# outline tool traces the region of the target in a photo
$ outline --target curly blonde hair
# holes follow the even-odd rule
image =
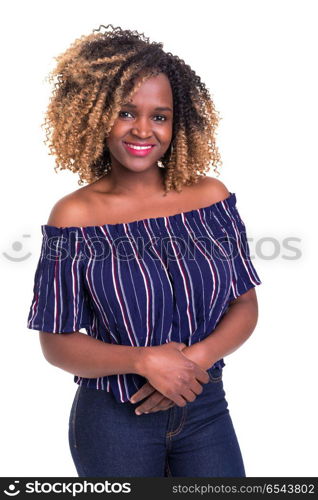
[[[48,75],[49,83],[54,82],[54,89],[45,116],[44,126],[46,131],[45,145],[49,140],[50,154],[55,156],[56,169],[68,169],[79,174],[78,184],[91,183],[108,173],[111,169],[110,156],[106,143],[106,139],[119,113],[122,103],[129,99],[147,78],[163,73],[168,77],[172,89],[174,113],[172,139],[169,148],[160,160],[165,168],[164,175],[165,193],[173,189],[179,192],[182,185],[192,185],[213,166],[218,175],[217,166],[222,164],[215,139],[216,128],[220,119],[208,90],[200,78],[184,61],[168,52],[164,52],[162,43],[151,42],[143,33],[115,28],[109,24],[75,40],[67,50],[55,58],[57,65]]]

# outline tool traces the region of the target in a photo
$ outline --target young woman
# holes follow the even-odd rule
[[[206,87],[192,69],[176,56],[163,51],[161,43],[151,42],[141,34],[107,25],[104,34],[99,30],[77,40],[59,57],[51,78],[57,77],[56,87],[46,114],[47,137],[58,168],[77,172],[84,186],[59,200],[53,208],[46,225],[42,225],[43,242],[34,282],[33,296],[27,327],[39,331],[43,353],[48,362],[73,374],[78,385],[69,418],[69,442],[73,460],[79,476],[145,477],[174,476],[215,477],[246,476],[242,456],[225,395],[222,376],[224,357],[237,349],[252,334],[257,322],[258,310],[255,286],[261,283],[250,258],[245,225],[238,212],[235,193],[229,191],[222,182],[204,173],[221,163],[215,139],[218,116]]]

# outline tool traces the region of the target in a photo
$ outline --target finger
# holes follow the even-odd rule
[[[182,396],[176,393],[175,393],[171,395],[170,394],[170,398],[177,406],[181,407],[186,406],[187,402]]]
[[[169,399],[170,398],[164,397],[158,403],[149,410],[149,412],[151,412],[165,409],[166,408],[171,405],[171,406],[175,404]]]
[[[137,403],[143,399],[156,391],[156,389],[148,382],[142,386],[138,391],[131,396],[130,401],[130,402],[134,404]]]
[[[158,405],[151,409],[149,413],[168,410],[174,406],[175,406],[175,403],[171,402],[171,400],[170,400],[166,398],[166,399],[159,403]]]
[[[191,384],[190,389],[197,395],[201,394],[203,391],[203,385],[196,380],[194,380]]]
[[[182,395],[188,402],[192,402],[196,399],[197,395],[190,389],[186,389],[182,394]]]
[[[196,379],[197,379],[201,382],[205,384],[209,382],[210,380],[210,379],[209,375],[207,371],[203,370],[198,366],[196,366],[196,371],[195,375]]]
[[[152,395],[147,398],[145,402],[144,402],[135,409],[135,412],[139,414],[141,413],[145,413],[149,411],[159,403],[165,398],[160,392],[156,391],[155,394]]]

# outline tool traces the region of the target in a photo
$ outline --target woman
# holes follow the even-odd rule
[[[51,75],[59,78],[46,115],[47,136],[58,167],[76,172],[87,185],[62,198],[53,207],[47,224],[42,226],[43,242],[35,277],[33,298],[28,319],[28,328],[39,331],[43,353],[48,362],[73,374],[78,387],[69,418],[69,442],[72,455],[79,476],[145,477],[174,476],[213,477],[245,476],[245,468],[223,388],[222,370],[225,365],[223,358],[238,348],[252,334],[257,322],[258,311],[255,286],[261,283],[250,258],[245,227],[236,206],[236,195],[228,191],[222,182],[203,173],[221,163],[215,139],[218,116],[208,91],[194,71],[179,58],[163,51],[162,44],[151,42],[140,34],[108,25],[105,30],[82,37],[57,58],[58,63]],[[88,335],[78,332],[84,327]]]

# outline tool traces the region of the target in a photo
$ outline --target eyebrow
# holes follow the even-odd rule
[[[155,111],[172,111],[170,112],[174,111],[169,107],[157,107],[156,106]],[[122,106],[133,108],[137,108],[137,106],[131,103],[124,103]]]

